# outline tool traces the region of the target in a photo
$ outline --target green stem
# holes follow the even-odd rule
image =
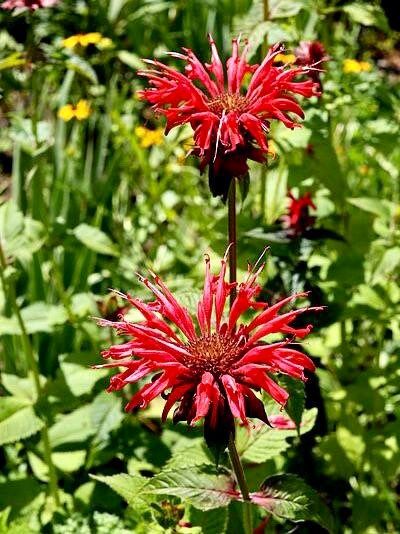
[[[252,534],[253,530],[252,525],[252,512],[249,491],[241,461],[236,448],[234,433],[231,433],[228,444],[229,455],[232,467],[240,490],[244,501],[243,508],[243,523],[245,534]],[[231,284],[237,281],[237,235],[236,212],[236,178],[233,178],[230,185],[228,196],[228,235],[229,255],[229,280]],[[232,289],[230,295],[230,306],[231,308],[236,297],[236,289]]]
[[[8,300],[15,315],[21,331],[21,335],[24,352],[27,360],[28,366],[32,373],[34,387],[37,399],[41,399],[42,392],[39,369],[20,309],[18,305],[13,284],[7,282],[5,272],[7,265],[6,258],[0,240],[0,279],[5,293],[7,293]],[[44,452],[49,471],[49,482],[50,492],[53,497],[55,505],[58,507],[60,503],[58,489],[58,484],[56,471],[52,459],[47,422],[45,421],[41,434],[44,448]]]

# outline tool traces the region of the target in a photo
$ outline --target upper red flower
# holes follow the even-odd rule
[[[302,41],[296,49],[295,52],[297,65],[315,67],[309,71],[308,75],[312,80],[318,84],[319,91],[322,91],[322,84],[320,79],[321,69],[321,64],[329,60],[329,58],[322,43],[318,41]]]
[[[288,393],[271,378],[274,373],[283,373],[305,381],[304,370],[315,371],[311,359],[289,345],[295,337],[303,338],[311,331],[311,325],[301,327],[293,326],[295,319],[306,311],[322,309],[317,307],[305,307],[280,313],[284,307],[299,297],[304,297],[306,293],[296,294],[270,306],[254,299],[262,288],[255,282],[264,264],[255,272],[250,269],[246,280],[238,285],[225,282],[227,262],[226,257],[222,260],[220,274],[213,276],[210,271],[210,262],[207,256],[204,289],[198,304],[195,322],[187,310],[178,302],[159,277],[152,273],[153,280],[141,278],[142,283],[156,296],[154,302],[146,303],[129,295],[120,295],[143,314],[143,321],[134,323],[122,316],[120,321],[99,320],[100,325],[114,328],[131,339],[122,344],[112,346],[101,354],[114,361],[95,367],[121,367],[125,369],[111,378],[108,391],[118,390],[149,375],[152,379],[134,394],[126,407],[127,412],[137,407],[145,408],[157,395],[163,395],[166,401],[162,416],[164,421],[174,404],[178,403],[173,416],[174,422],[185,420],[191,425],[205,417],[205,434],[232,431],[234,418],[238,418],[243,424],[248,425],[248,417],[256,417],[268,423],[263,404],[252,390],[263,390],[283,406],[288,398]],[[229,313],[225,315],[225,305],[235,286],[237,294]],[[260,311],[246,323],[242,322],[243,316],[252,309]],[[266,338],[271,334],[281,334],[286,337],[272,343]]]
[[[25,8],[35,10],[40,8],[51,7],[56,4],[59,0],[7,0],[0,5],[3,9],[8,9]]]
[[[314,225],[316,217],[309,215],[309,208],[317,209],[313,201],[312,202],[311,194],[308,192],[296,199],[289,190],[288,195],[290,201],[288,211],[288,213],[282,217],[283,222],[287,230],[289,235],[298,237],[305,232],[305,231]]]
[[[201,171],[209,164],[210,187],[213,194],[226,197],[231,177],[240,177],[248,171],[247,159],[264,162],[268,149],[267,134],[272,118],[281,121],[290,129],[300,125],[289,115],[305,116],[294,95],[308,97],[319,95],[318,84],[311,80],[295,81],[298,76],[309,72],[309,68],[304,66],[291,67],[286,65],[276,66],[273,59],[284,49],[278,44],[272,47],[260,65],[250,65],[246,59],[248,48],[247,43],[240,55],[238,39],[234,39],[232,56],[227,60],[225,73],[214,41],[210,39],[212,56],[211,63],[203,65],[191,50],[184,48],[182,53],[169,53],[173,57],[181,59],[186,63],[184,74],[155,60],[146,60],[152,69],[140,71],[139,75],[147,77],[151,87],[139,92],[140,96],[152,104],[155,111],[167,116],[166,132],[178,125],[189,123],[193,129],[195,145],[192,153],[201,157]]]

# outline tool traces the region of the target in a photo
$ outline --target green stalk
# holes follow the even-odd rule
[[[243,523],[245,534],[252,534],[253,530],[252,525],[252,512],[249,491],[242,464],[236,448],[234,433],[230,434],[228,446],[229,456],[234,473],[244,501],[243,508]],[[229,278],[231,284],[237,281],[237,235],[236,212],[236,178],[233,178],[230,185],[228,196],[228,235],[229,255]],[[236,297],[236,290],[232,289],[230,295],[230,306],[231,308]]]
[[[6,280],[5,271],[7,267],[6,259],[0,239],[0,278],[4,291],[7,295],[11,307],[17,319],[21,332],[22,343],[28,366],[32,373],[34,389],[36,393],[37,399],[41,398],[42,392],[39,369],[27,331],[20,309],[17,302],[14,286]],[[53,497],[56,508],[60,503],[58,489],[58,484],[56,471],[52,459],[50,442],[46,420],[41,431],[41,435],[44,447],[44,452],[49,471],[49,484],[50,492]]]

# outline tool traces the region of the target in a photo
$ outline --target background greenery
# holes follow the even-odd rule
[[[160,406],[155,401],[147,411],[128,416],[123,413],[124,395],[105,394],[109,372],[90,370],[89,365],[101,362],[100,351],[114,341],[111,332],[97,327],[92,316],[114,317],[122,303],[108,291],[110,287],[145,297],[134,273],[150,267],[162,276],[190,308],[201,285],[205,250],[216,260],[225,249],[226,208],[209,194],[206,176],[200,176],[194,159],[184,159],[191,134],[187,129],[151,137],[144,131],[162,126],[134,93],[143,83],[135,74],[142,57],[163,57],[163,52],[191,46],[203,60],[209,60],[206,32],[210,31],[227,56],[231,37],[240,32],[251,40],[254,62],[261,58],[262,44],[283,40],[291,52],[302,39],[321,39],[331,58],[323,75],[324,97],[307,103],[304,127],[293,132],[278,125],[271,133],[277,155],[270,160],[266,177],[259,167],[252,168],[249,192],[239,208],[239,266],[245,270],[247,260],[256,260],[266,243],[271,247],[263,280],[266,295],[272,299],[303,289],[312,290],[311,301],[327,305],[305,347],[319,367],[315,377],[306,384],[305,435],[267,429],[257,441],[243,435],[241,451],[253,490],[267,476],[286,471],[299,474],[319,493],[334,515],[333,531],[370,534],[398,532],[400,521],[398,506],[400,372],[398,362],[400,342],[399,118],[399,28],[389,2],[269,0],[269,20],[264,20],[264,3],[257,0],[115,0],[61,1],[57,7],[23,14],[0,13],[0,147],[1,179],[0,234],[4,252],[0,298],[1,370],[0,427],[0,532],[137,532],[240,533],[236,504],[206,512],[195,509],[196,496],[176,493],[154,500],[136,499],[144,477],[163,476],[162,466],[181,467],[196,474],[194,465],[209,462],[198,431],[159,423]],[[311,191],[318,209],[315,235],[290,241],[284,234],[279,218],[285,212],[287,188],[299,193]],[[113,43],[68,49],[60,42],[73,34],[99,32]],[[76,104],[81,98],[90,102],[91,112],[87,119],[66,122],[57,116],[63,104]],[[317,532],[315,523],[283,523],[277,514],[267,522],[266,532]],[[48,436],[62,504],[56,511],[48,492],[49,471],[45,440]],[[364,72],[343,72],[345,58],[366,61],[371,67]],[[34,360],[38,364],[41,384],[34,386]],[[129,472],[129,485],[126,478],[103,478]],[[257,512],[258,524],[267,512]]]

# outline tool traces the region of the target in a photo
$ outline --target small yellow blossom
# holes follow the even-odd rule
[[[97,45],[104,39],[101,34],[102,33],[96,32],[92,32],[85,34],[77,34],[69,37],[60,41],[63,47],[71,49],[78,45],[83,46],[81,47],[86,47],[91,44]]]
[[[274,59],[274,62],[278,63],[289,64],[293,64],[296,60],[296,56],[293,54],[284,54],[280,53],[276,55]]]
[[[106,49],[112,48],[114,45],[113,41],[110,38],[104,37],[103,36],[99,42],[98,41],[97,48],[101,50]]]
[[[164,134],[164,128],[159,128],[152,130],[148,129],[142,126],[135,127],[135,132],[136,136],[140,139],[140,146],[143,148],[148,148],[155,145],[159,145],[163,142]]]
[[[343,61],[343,72],[346,73],[353,73],[368,72],[372,70],[372,66],[369,62],[365,61],[359,61],[354,59],[348,58]]]
[[[89,117],[91,110],[90,105],[87,100],[80,99],[76,106],[70,105],[72,104],[67,104],[61,107],[58,112],[58,117],[64,121],[67,122],[74,118],[80,121],[85,119]]]

